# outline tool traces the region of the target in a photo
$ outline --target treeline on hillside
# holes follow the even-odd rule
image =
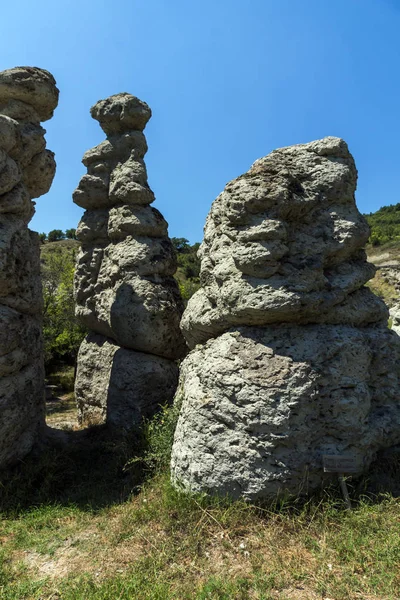
[[[391,241],[400,241],[400,203],[381,207],[378,211],[364,215],[366,218],[371,228],[370,243],[374,246],[378,246]]]
[[[86,330],[80,325],[75,316],[75,305],[73,293],[73,282],[77,252],[79,248],[79,243],[75,238],[75,230],[68,230],[64,233],[60,230],[53,230],[45,238],[41,247],[41,269],[43,286],[44,308],[43,326],[44,340],[44,348],[46,367],[48,373],[61,364],[74,364],[76,359],[80,344],[86,334]],[[197,257],[198,243],[191,245],[186,238],[172,238],[172,243],[176,251],[178,267],[175,277],[178,283],[181,294],[186,304],[191,295],[200,287],[199,281],[200,262]]]
[[[59,229],[51,230],[48,234],[44,233],[39,233],[39,237],[42,243],[59,241],[65,239],[76,239],[76,228],[71,228],[64,231]]]

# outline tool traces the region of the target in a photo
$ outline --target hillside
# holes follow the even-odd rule
[[[378,268],[376,275],[367,285],[371,288],[373,292],[383,298],[387,305],[390,307],[399,302],[400,276],[400,204],[381,207],[376,213],[364,214],[371,228],[370,242],[367,246],[367,250],[368,260],[376,265]]]
[[[364,214],[371,228],[371,233],[370,242],[372,246],[380,246],[388,243],[389,242],[400,243],[400,204],[384,206],[374,213]]]

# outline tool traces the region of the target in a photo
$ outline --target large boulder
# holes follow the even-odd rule
[[[120,428],[128,429],[140,425],[143,419],[152,416],[160,406],[172,401],[178,382],[178,366],[172,361],[150,354],[132,351],[120,346],[108,338],[91,333],[81,345],[78,357],[76,392],[80,423],[86,426],[107,423]]]
[[[356,206],[354,196],[357,174],[352,156],[343,140],[328,137],[317,142],[280,149],[255,162],[249,171],[228,185],[212,206],[206,223],[204,240],[200,248],[202,287],[189,301],[180,325],[192,351],[183,362],[176,402],[182,402],[172,453],[172,479],[176,485],[192,491],[262,500],[280,493],[300,494],[318,488],[324,480],[323,456],[350,456],[357,474],[365,471],[379,449],[400,443],[400,410],[398,402],[400,339],[387,328],[388,309],[365,285],[376,269],[367,262],[363,248],[369,236],[368,226]]]

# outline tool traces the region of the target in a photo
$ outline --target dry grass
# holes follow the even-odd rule
[[[391,306],[398,302],[399,298],[398,292],[396,291],[395,287],[386,281],[379,270],[376,273],[374,278],[369,281],[366,285],[370,288],[372,292],[383,299],[388,306]]]
[[[352,514],[345,511],[337,498],[326,498],[298,509],[263,510],[240,503],[210,502],[181,495],[170,487],[167,476],[162,474],[149,481],[138,495],[119,505],[113,505],[95,513],[74,507],[42,507],[26,512],[17,519],[4,517],[1,536],[4,553],[3,598],[49,598],[57,592],[60,599],[146,598],[219,599],[231,598],[308,600],[326,598],[337,600],[397,599],[400,595],[400,502],[388,497],[379,503],[359,502]]]
[[[0,526],[0,598],[10,600],[129,600],[133,598],[155,600],[323,600],[398,600],[400,592],[400,500],[391,496],[362,496],[368,488],[366,480],[356,488],[350,483],[354,511],[346,511],[338,491],[333,490],[302,504],[297,502],[267,507],[255,507],[242,502],[189,496],[172,489],[168,475],[168,456],[174,419],[172,411],[165,411],[147,429],[148,449],[128,439],[113,442],[97,433],[92,440],[81,436],[82,432],[71,432],[71,446],[62,452],[29,458],[0,487],[0,500],[4,509]],[[398,480],[400,470],[398,456],[383,460],[388,476]],[[382,473],[381,463],[374,471]],[[370,482],[377,481],[371,473]]]

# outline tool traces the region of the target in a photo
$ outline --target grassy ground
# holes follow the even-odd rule
[[[50,449],[41,456],[31,456],[9,474],[0,487],[1,516],[0,527],[0,599],[87,600],[142,599],[223,600],[227,599],[356,600],[398,599],[400,594],[400,500],[392,495],[369,494],[378,472],[381,480],[382,464],[365,481],[350,485],[355,509],[346,511],[338,491],[334,488],[302,504],[294,503],[260,508],[241,503],[187,496],[172,489],[168,477],[168,460],[176,411],[167,409],[145,428],[144,434],[116,440],[110,438],[106,430],[98,429],[88,433],[71,431],[71,443],[63,450]],[[398,459],[385,460],[386,490],[399,474]]]

